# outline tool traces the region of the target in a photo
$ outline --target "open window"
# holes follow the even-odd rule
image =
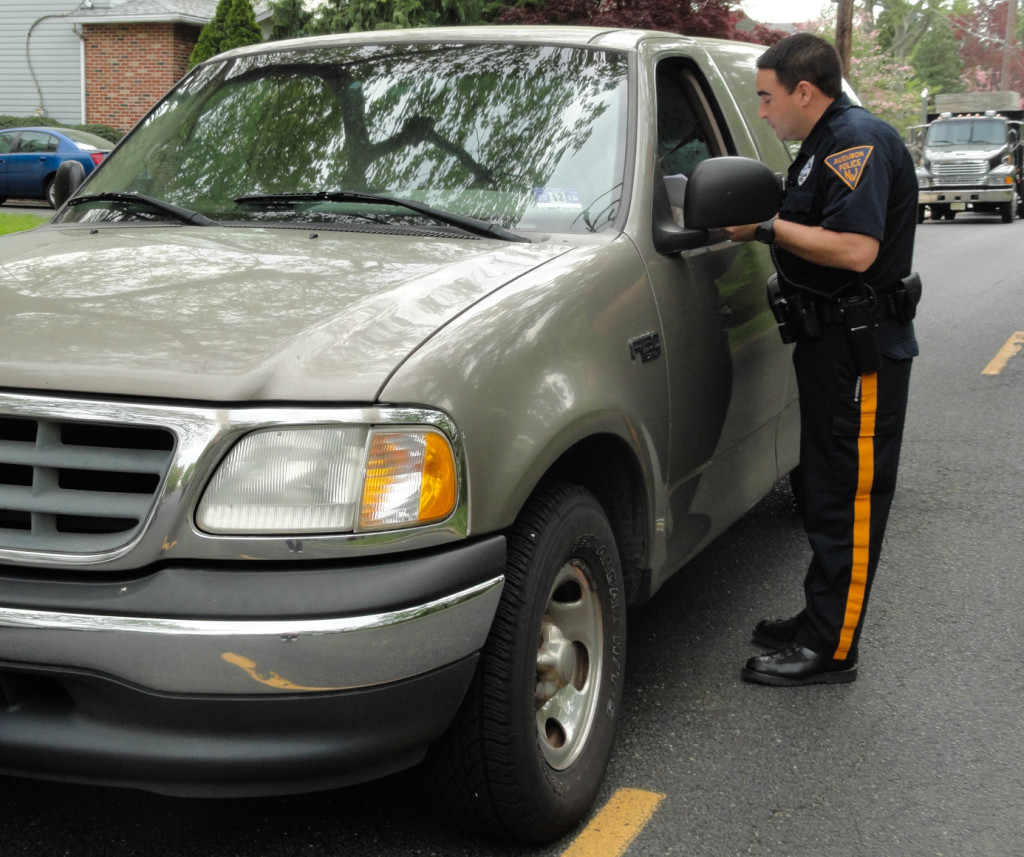
[[[725,138],[714,118],[709,104],[692,69],[683,60],[674,59],[661,62],[656,69],[657,141],[657,155],[660,172],[664,178],[675,222],[682,227],[682,198],[687,180],[698,163],[709,158],[729,154]]]
[[[682,57],[663,60],[658,65],[655,73],[657,133],[655,183],[653,190],[653,211],[654,241],[659,252],[671,254],[690,247],[701,246],[708,239],[704,232],[686,230],[683,215],[683,201],[687,182],[697,164],[709,159],[730,154],[728,142],[697,77],[697,71]]]

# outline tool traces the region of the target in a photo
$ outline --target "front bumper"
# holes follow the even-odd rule
[[[1004,188],[966,189],[919,189],[919,205],[934,204],[948,204],[961,203],[970,205],[975,203],[990,204],[998,204],[1011,202],[1015,193],[1014,186],[1008,186]]]
[[[320,788],[363,780],[415,763],[450,721],[464,694],[500,598],[505,555],[504,538],[494,537],[423,555],[341,568],[254,570],[165,568],[140,581],[76,583],[24,579],[0,572],[0,771],[19,775],[139,787],[173,794],[265,794]]]

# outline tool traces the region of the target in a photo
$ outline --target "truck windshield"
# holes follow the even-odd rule
[[[112,198],[117,194],[139,194],[193,211],[218,222],[309,223],[399,228],[424,221],[424,214],[356,197],[357,192],[402,198],[511,229],[576,232],[607,229],[618,216],[623,181],[627,104],[627,57],[623,53],[533,45],[431,44],[336,46],[272,51],[202,65],[150,114],[96,172],[82,193],[90,198],[65,210],[63,221],[122,221],[163,219],[158,209]]]
[[[935,121],[929,128],[926,139],[926,145],[934,147],[944,146],[973,145],[990,147],[1002,145],[1006,140],[1007,127],[1004,121],[996,119],[972,119],[968,120]]]

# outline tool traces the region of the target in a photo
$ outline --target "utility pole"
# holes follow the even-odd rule
[[[1007,12],[1000,84],[1000,88],[1004,90],[1010,89],[1010,65],[1014,50],[1014,38],[1016,26],[1016,5],[1015,0],[1006,0]]]
[[[853,12],[853,0],[836,0],[838,6],[836,28],[836,48],[841,64],[844,79],[849,79],[852,38]]]

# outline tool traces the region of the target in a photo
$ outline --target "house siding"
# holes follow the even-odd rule
[[[82,123],[82,59],[81,42],[74,26],[58,17],[45,17],[71,14],[80,6],[79,0],[0,0],[0,81],[0,114],[16,116],[44,115],[66,124]],[[30,47],[31,71],[26,55],[26,41]]]
[[[85,45],[86,114],[88,122],[109,125],[124,131],[130,129],[185,72],[190,54],[198,38],[201,28],[184,24],[131,24],[87,24],[83,26]]]

